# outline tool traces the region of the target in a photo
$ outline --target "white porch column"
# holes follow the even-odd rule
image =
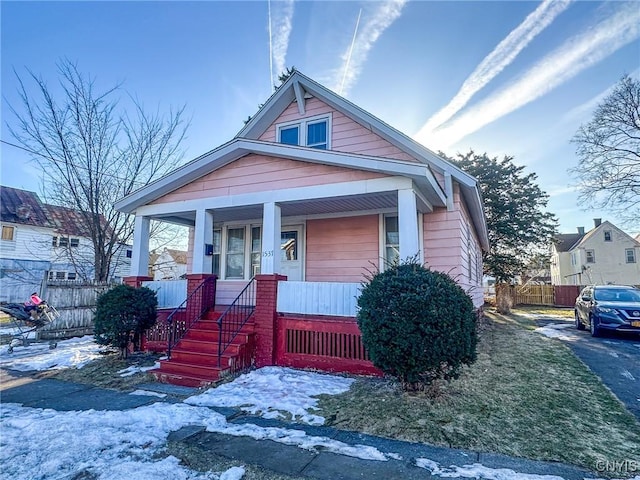
[[[281,261],[281,211],[280,206],[273,202],[268,202],[263,204],[263,221],[262,244],[261,274],[269,274],[280,273]]]
[[[131,269],[131,276],[148,276],[149,260],[149,247],[150,225],[150,219],[147,217],[136,215],[134,223],[134,238],[132,250]]]
[[[404,260],[409,257],[413,257],[418,255],[418,258],[422,258],[421,247],[419,243],[419,234],[417,208],[416,197],[413,189],[403,189],[398,191],[398,216],[399,238],[399,250],[400,260]]]
[[[194,243],[192,273],[196,274],[201,273],[208,274],[212,273],[212,255],[205,255],[205,244],[213,244],[213,214],[205,209],[197,209],[196,214],[194,233]]]

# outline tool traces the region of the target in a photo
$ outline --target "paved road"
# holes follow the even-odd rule
[[[557,329],[557,338],[565,342],[582,361],[595,373],[599,376],[602,380],[640,421],[640,339],[636,336],[604,332],[602,337],[593,338],[588,331],[578,331],[572,323],[542,316],[536,319],[536,324],[550,328]]]

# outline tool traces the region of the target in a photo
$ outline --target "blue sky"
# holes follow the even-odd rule
[[[352,2],[332,1],[176,2],[0,2],[1,44],[2,140],[12,141],[5,125],[14,121],[6,102],[17,105],[15,69],[22,74],[28,68],[55,84],[56,61],[64,57],[77,62],[80,70],[96,77],[98,86],[106,88],[123,81],[122,99],[130,91],[149,109],[167,110],[184,104],[191,123],[184,146],[189,160],[231,139],[271,93],[278,73],[291,65],[434,150],[452,155],[472,149],[491,156],[514,155],[515,162],[538,174],[540,187],[551,195],[548,209],[558,216],[561,232],[574,232],[577,226],[591,227],[594,217],[617,221],[605,211],[583,211],[576,203],[577,196],[566,169],[577,165],[574,146],[569,141],[581,123],[588,122],[596,104],[625,73],[638,77],[640,66],[640,2],[555,1],[551,2],[502,1],[394,1]],[[37,191],[40,174],[23,151],[1,144],[1,184]]]

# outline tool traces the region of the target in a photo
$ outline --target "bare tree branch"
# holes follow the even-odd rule
[[[117,211],[112,207],[115,201],[152,182],[176,167],[182,159],[181,145],[188,125],[184,121],[185,106],[165,115],[157,111],[149,115],[136,99],[129,95],[134,111],[132,115],[122,109],[118,96],[121,84],[101,91],[97,89],[95,80],[82,74],[75,63],[65,59],[58,64],[59,88],[50,88],[42,78],[29,71],[25,80],[15,71],[19,86],[20,109],[8,105],[14,116],[14,124],[9,124],[9,130],[20,146],[32,152],[32,157],[43,171],[45,199],[50,203],[75,209],[81,213],[93,245],[94,256],[93,263],[95,280],[107,280],[111,270],[111,263],[122,243],[130,242],[133,234],[133,222],[129,215]]]

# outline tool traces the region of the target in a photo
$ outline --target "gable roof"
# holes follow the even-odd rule
[[[411,177],[418,183],[428,183],[430,188],[422,192],[428,194],[427,200],[435,206],[447,205],[447,197],[433,175],[433,171],[448,175],[460,185],[462,195],[466,203],[483,248],[488,249],[489,243],[481,195],[476,179],[416,141],[332,91],[296,70],[271,96],[231,141],[199,157],[164,177],[116,202],[115,208],[124,212],[131,213],[141,206],[249,153],[260,153],[298,160],[315,162]],[[258,139],[292,102],[297,101],[299,113],[304,114],[304,98],[315,97],[392,144],[416,159],[419,163],[393,160],[387,158],[332,151],[326,151],[262,141]],[[406,174],[413,167],[413,174]]]
[[[603,221],[601,224],[588,231],[584,236],[575,246],[576,247],[582,245],[594,236],[595,236],[597,232],[607,229],[615,230],[623,235],[627,237],[633,242],[634,242],[640,246],[640,243],[628,234],[610,222],[608,221]]]
[[[584,236],[584,234],[575,233],[577,234],[559,234],[554,237],[554,241],[555,247],[558,252],[569,252]]]
[[[34,192],[4,186],[0,186],[0,221],[10,223],[55,229],[56,233],[70,236],[87,237],[91,236],[86,220],[80,211],[64,207],[42,203],[38,195]]]
[[[555,247],[558,252],[569,252],[585,244],[588,240],[592,238],[601,230],[610,229],[615,230],[626,236],[640,246],[640,235],[635,239],[608,221],[604,221],[599,225],[595,227],[583,234],[578,233],[574,234],[559,234],[554,237],[554,241]]]
[[[45,210],[45,206],[35,192],[28,191],[4,186],[0,186],[0,221],[4,222],[41,227],[53,228],[54,226],[48,218]]]

